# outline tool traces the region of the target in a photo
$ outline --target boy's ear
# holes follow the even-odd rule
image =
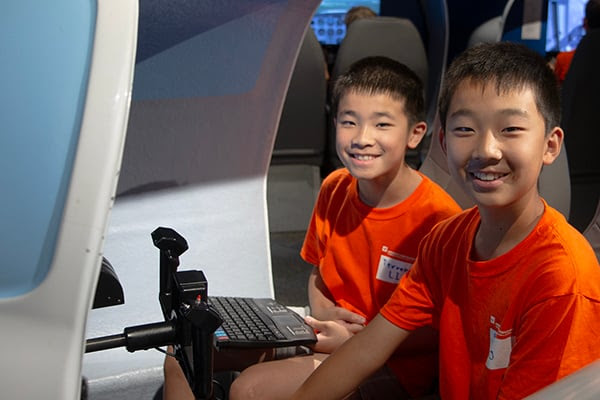
[[[440,143],[440,145],[444,154],[447,156],[446,138],[444,129],[442,128],[440,128],[438,136],[438,139]]]
[[[558,127],[554,127],[550,133],[546,136],[545,141],[546,148],[543,157],[543,164],[546,165],[552,164],[557,157],[559,156],[561,149],[564,137],[564,133],[562,129]]]
[[[407,147],[411,149],[415,149],[419,144],[423,138],[427,131],[427,125],[425,121],[420,121],[413,125],[408,139]]]

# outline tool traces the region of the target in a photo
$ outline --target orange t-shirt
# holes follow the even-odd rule
[[[575,52],[575,50],[570,51],[562,52],[557,54],[556,59],[554,70],[556,76],[560,84],[562,84],[566,77],[568,71]]]
[[[364,316],[369,321],[376,315],[392,294],[400,278],[411,266],[417,254],[418,244],[436,223],[461,211],[453,199],[439,186],[423,175],[421,183],[408,198],[393,207],[382,209],[369,207],[359,199],[357,181],[346,169],[342,168],[330,174],[323,182],[312,216],[301,253],[302,258],[309,263],[318,267],[322,278],[337,305]],[[410,394],[417,395],[428,389],[436,372],[437,356],[434,350],[428,361],[417,364],[393,357],[388,364],[396,373],[404,387]]]
[[[472,245],[480,220],[478,209],[473,208],[439,224],[421,244],[417,261],[401,282],[389,301],[381,310],[382,315],[397,326],[409,330],[426,325],[438,327],[440,335],[440,390],[443,399],[515,399],[524,397],[599,358],[600,348],[597,343],[600,332],[600,267],[591,247],[582,235],[569,225],[561,214],[545,204],[545,212],[535,228],[524,240],[504,255],[487,261],[470,260]]]

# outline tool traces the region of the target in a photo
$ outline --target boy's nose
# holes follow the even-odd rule
[[[372,144],[373,140],[372,136],[371,131],[368,126],[361,126],[357,131],[352,140],[352,144],[358,146],[364,146]]]
[[[502,158],[502,153],[499,141],[497,139],[496,135],[492,132],[485,132],[479,136],[476,146],[474,150],[473,158],[478,159],[493,159],[498,160]]]

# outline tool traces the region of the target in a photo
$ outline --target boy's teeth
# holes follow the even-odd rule
[[[474,172],[473,174],[477,179],[485,181],[492,181],[498,179],[503,175],[501,174],[488,173],[478,172]]]
[[[364,161],[372,160],[375,157],[368,155],[354,155],[355,158],[359,160]]]

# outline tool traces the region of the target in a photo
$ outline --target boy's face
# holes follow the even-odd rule
[[[537,181],[543,165],[551,164],[559,154],[563,136],[562,129],[555,127],[546,136],[544,120],[536,105],[534,92],[528,88],[497,94],[495,83],[481,84],[464,81],[457,88],[451,100],[447,115],[444,143],[451,175],[475,201],[481,207],[504,207],[514,205],[527,205],[528,201],[538,197]]]
[[[422,138],[426,130],[426,124],[422,122],[410,125],[404,110],[404,100],[396,100],[386,94],[369,94],[349,92],[341,96],[335,121],[336,125],[336,147],[339,158],[354,177],[358,179],[375,180],[381,179],[386,180],[393,179],[398,176],[399,169],[403,167],[406,148],[415,148]]]

